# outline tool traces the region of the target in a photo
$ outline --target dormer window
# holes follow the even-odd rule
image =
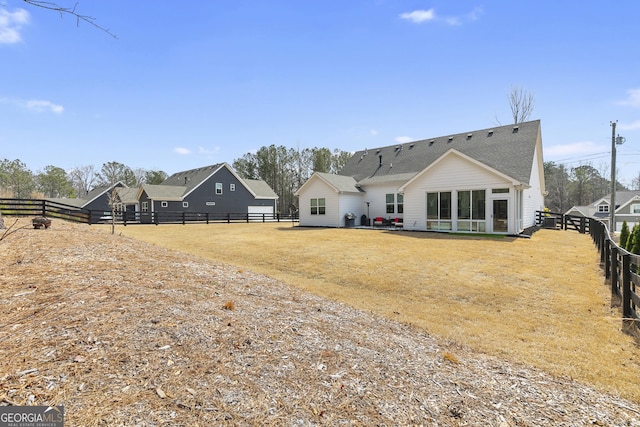
[[[598,205],[598,212],[601,213],[608,213],[609,211],[609,205],[605,204],[600,204],[602,205]]]

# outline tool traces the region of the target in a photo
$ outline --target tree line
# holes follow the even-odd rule
[[[599,170],[589,163],[575,167],[569,168],[564,165],[553,162],[544,162],[544,174],[547,194],[545,198],[545,204],[549,211],[563,213],[575,206],[585,206],[611,193],[611,180],[606,178],[609,172],[606,166]],[[630,189],[616,181],[616,191],[626,191]],[[631,185],[638,190],[640,183],[637,179]]]
[[[108,186],[120,181],[131,187],[137,187],[143,183],[154,184],[159,184],[167,178],[167,173],[157,170],[133,169],[121,163],[115,161],[104,163],[99,171],[92,165],[74,167],[68,171],[56,166],[50,165],[35,173],[30,170],[27,165],[18,159],[13,160],[3,159],[0,163],[0,197],[29,198],[39,197],[50,198],[82,198],[95,188],[103,186]]]
[[[96,187],[111,185],[119,181],[132,188],[145,184],[161,184],[169,175],[160,170],[148,170],[130,167],[115,161],[104,163],[99,170],[90,165],[75,167],[68,171],[51,165],[34,174],[21,160],[0,160],[0,197],[31,198],[66,198],[83,197]],[[263,179],[279,196],[278,211],[285,214],[297,209],[298,203],[293,193],[315,172],[339,173],[351,156],[350,152],[325,148],[293,148],[271,145],[262,147],[254,153],[248,153],[233,161],[232,167],[243,179]],[[611,181],[605,177],[610,174],[606,168],[597,169],[590,163],[571,168],[554,162],[544,162],[544,172],[547,194],[545,198],[546,207],[553,212],[565,212],[573,206],[587,205],[609,194]],[[633,188],[640,189],[640,176],[631,183]],[[617,192],[629,189],[617,181],[616,186]]]
[[[20,159],[12,160],[5,159],[0,162],[0,197],[29,198],[82,198],[95,188],[112,185],[117,182],[122,182],[129,187],[137,187],[143,184],[160,184],[169,176],[166,172],[159,170],[147,170],[140,168],[133,168],[115,161],[104,163],[99,170],[91,165],[75,167],[67,171],[62,168],[51,165],[34,174]],[[254,153],[248,153],[233,161],[232,166],[243,179],[263,179],[279,196],[278,211],[286,214],[298,207],[293,193],[315,172],[338,173],[350,158],[352,153],[336,149],[332,151],[327,148],[290,148],[272,145],[262,147]]]

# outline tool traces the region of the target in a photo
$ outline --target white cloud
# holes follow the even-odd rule
[[[621,130],[640,130],[640,120],[637,120],[630,123],[622,123],[618,124],[618,129]]]
[[[210,149],[200,146],[198,148],[198,153],[201,154],[205,154],[210,155],[218,153],[221,149],[219,146],[214,147],[213,149]]]
[[[29,22],[29,14],[27,10],[19,8],[12,13],[5,9],[0,9],[0,44],[12,44],[20,42],[22,39],[20,31],[21,31],[23,25]]]
[[[583,141],[568,144],[564,144],[546,147],[544,149],[544,154],[546,158],[553,158],[570,157],[578,155],[588,155],[608,150],[605,146],[599,145],[592,141]]]
[[[55,104],[49,101],[43,100],[30,100],[26,101],[25,105],[27,109],[37,112],[45,112],[49,111],[58,114],[62,114],[64,111],[64,107],[61,105]]]
[[[417,10],[410,12],[400,14],[400,18],[410,21],[417,24],[429,21],[439,21],[451,26],[459,26],[466,22],[469,22],[478,20],[483,12],[482,7],[477,7],[467,14],[462,16],[442,17],[436,14],[435,9],[432,8],[428,10]]]
[[[415,139],[411,137],[407,136],[399,136],[394,139],[397,143],[406,143],[414,141]]]
[[[174,150],[177,154],[184,155],[186,155],[191,154],[191,150],[187,148],[183,147],[175,147]]]
[[[408,20],[414,23],[421,23],[426,21],[430,21],[435,19],[435,12],[433,8],[428,10],[417,10],[410,12],[403,13],[399,16],[403,19]]]
[[[640,108],[640,89],[631,89],[627,91],[627,98],[616,103],[619,105],[627,106],[635,108]]]

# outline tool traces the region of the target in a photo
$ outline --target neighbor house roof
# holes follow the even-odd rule
[[[149,199],[156,200],[181,200],[185,192],[186,187],[182,186],[164,185],[157,185],[143,184],[138,191],[137,199],[139,199],[142,191],[146,192]]]
[[[530,181],[538,137],[540,133],[540,120],[533,121],[424,139],[418,141],[362,150],[353,155],[339,174],[352,177],[358,182],[406,181],[436,161],[449,151],[453,149],[488,166],[493,169],[522,183],[529,183]]]
[[[217,164],[175,173],[167,178],[167,179],[160,184],[163,186],[179,186],[184,189],[183,194],[185,195],[189,193],[218,171],[222,167],[226,164],[223,163]]]
[[[128,205],[139,203],[137,197],[138,192],[138,188],[120,187],[115,190],[121,203]]]
[[[278,199],[278,196],[273,190],[266,182],[262,180],[258,180],[244,179],[245,184],[248,186],[258,199]]]

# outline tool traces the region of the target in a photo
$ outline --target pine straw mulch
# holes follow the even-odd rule
[[[49,230],[23,228],[0,243],[0,405],[65,405],[68,426],[341,425],[537,426],[640,425],[640,406],[565,378],[552,377],[542,371],[473,352],[454,344],[439,341],[419,330],[292,288],[267,277],[224,264],[178,253],[121,236],[113,236],[92,227],[55,221]]]

